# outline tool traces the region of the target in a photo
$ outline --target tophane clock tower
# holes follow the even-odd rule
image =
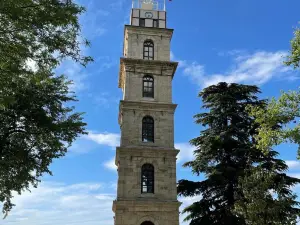
[[[170,61],[170,43],[174,29],[166,29],[166,14],[164,0],[133,0],[130,25],[125,25],[124,36],[124,45],[123,56],[120,60],[119,85],[123,92],[123,100],[120,101],[119,122],[121,130],[121,144],[116,150],[116,164],[118,168],[118,178],[117,197],[113,204],[113,210],[115,214],[115,225],[179,225],[179,209],[180,203],[177,199],[176,180],[176,157],[179,151],[174,148],[174,113],[177,105],[172,103],[172,80],[178,64]]]

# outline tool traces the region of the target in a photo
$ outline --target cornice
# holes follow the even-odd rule
[[[177,200],[159,200],[161,199],[149,201],[148,199],[136,199],[138,198],[130,199],[124,199],[120,198],[113,201],[113,205],[112,208],[115,213],[118,209],[123,210],[124,208],[128,209],[130,207],[134,207],[136,210],[139,205],[141,209],[145,210],[145,207],[155,207],[156,210],[162,212],[174,212],[174,210],[178,210],[182,203]]]
[[[119,159],[123,157],[142,157],[153,158],[158,159],[156,158],[161,157],[161,159],[165,158],[165,160],[174,159],[176,160],[175,156],[176,157],[180,151],[175,149],[170,150],[163,150],[156,147],[151,147],[153,148],[149,149],[145,146],[141,146],[140,148],[135,148],[132,146],[129,148],[123,148],[121,147],[117,148],[115,162],[116,165],[120,164],[119,163]]]
[[[129,58],[121,57],[120,59],[120,63],[125,63],[127,65],[142,65],[146,66],[151,65],[160,66],[171,67],[176,69],[178,65],[178,62],[171,61],[153,60],[149,60],[134,58]]]
[[[135,26],[129,25],[125,25],[124,32],[125,35],[126,33],[126,32],[134,34],[147,35],[163,36],[167,36],[168,38],[172,39],[173,34],[174,30],[174,29],[163,28],[145,27]]]
[[[128,109],[137,110],[142,108],[144,111],[146,107],[148,111],[149,110],[157,111],[158,109],[162,111],[169,111],[174,112],[177,107],[177,104],[168,103],[154,102],[144,101],[146,102],[138,101],[133,101],[121,100],[120,103],[120,109],[122,112],[122,109]]]
[[[119,151],[123,152],[123,151],[127,153],[145,153],[145,151],[148,153],[152,153],[157,154],[159,151],[162,155],[165,153],[169,155],[171,154],[171,155],[175,156],[181,151],[179,150],[174,148],[162,147],[157,147],[142,145],[138,146],[130,146],[126,147],[120,146],[122,147],[116,147],[117,152]]]

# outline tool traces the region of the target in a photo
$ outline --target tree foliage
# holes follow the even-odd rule
[[[254,225],[258,224],[271,225],[295,224],[296,218],[299,214],[298,203],[290,188],[300,182],[300,180],[286,175],[287,166],[283,160],[277,159],[278,153],[270,148],[266,155],[256,148],[256,128],[260,126],[245,108],[252,106],[265,108],[265,101],[259,100],[256,95],[260,90],[255,86],[220,83],[203,90],[199,95],[203,101],[203,107],[206,112],[195,115],[196,123],[204,126],[205,130],[201,131],[200,136],[190,141],[197,148],[194,152],[195,159],[184,164],[185,167],[190,167],[195,175],[205,174],[205,179],[201,181],[180,180],[178,184],[178,194],[184,196],[194,196],[201,195],[201,199],[184,209],[182,213],[188,213],[186,219],[192,225]]]
[[[260,126],[257,131],[258,131],[257,137],[257,145],[263,152],[267,152],[272,146],[287,142],[295,143],[299,146],[298,151],[298,157],[300,157],[300,88],[298,91],[294,91],[282,92],[281,96],[277,99],[273,98],[269,101],[267,107],[263,109],[255,107],[249,107],[250,113],[256,118],[256,122],[260,124]],[[274,129],[273,130],[274,126],[280,127],[280,129]]]
[[[288,168],[283,160],[279,160],[268,165],[265,163],[257,167],[247,171],[244,176],[240,178],[239,185],[243,192],[243,198],[236,201],[234,212],[245,218],[246,224],[253,225],[259,225],[263,224],[270,225],[296,225],[299,214],[299,204],[296,200],[297,197],[290,189],[294,184],[299,183],[299,179],[288,177],[282,172]],[[273,168],[266,168],[266,166],[276,166]]]
[[[253,116],[255,116],[257,122],[262,126],[258,129],[257,140],[257,146],[264,152],[268,151],[269,148],[275,145],[278,145],[285,142],[289,142],[294,143],[298,145],[298,158],[300,158],[300,87],[299,90],[294,91],[282,92],[280,97],[277,99],[273,98],[268,102],[268,106],[264,109],[259,108],[255,107],[250,107],[248,109]],[[300,29],[296,28],[294,33],[294,37],[291,42],[291,50],[286,62],[284,63],[288,66],[293,66],[296,70],[300,65]],[[275,130],[272,128],[275,126],[279,126],[281,128]]]
[[[295,68],[299,68],[300,66],[300,29],[298,28],[296,28],[294,32],[294,37],[291,42],[291,50],[290,54],[287,59],[286,64],[286,65],[291,66],[293,66]]]
[[[76,101],[76,97],[69,90],[69,82],[64,75],[56,75],[52,72],[66,57],[85,66],[92,58],[81,55],[81,45],[90,45],[82,36],[78,19],[85,9],[71,0],[1,0],[0,5],[0,202],[4,203],[3,212],[8,213],[13,205],[11,201],[14,192],[20,193],[32,185],[36,187],[43,173],[50,173],[49,166],[54,158],[58,158],[64,155],[68,148],[78,135],[85,133],[85,126],[81,113],[74,112],[74,107],[70,106],[70,102]]]

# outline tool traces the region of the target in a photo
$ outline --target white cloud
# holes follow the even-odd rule
[[[300,169],[300,162],[298,161],[292,160],[288,160],[286,161],[285,161],[291,171],[292,170]]]
[[[87,8],[86,12],[80,16],[80,23],[82,30],[83,37],[91,41],[104,35],[107,31],[106,24],[102,21],[105,21],[104,17],[105,18],[111,14],[111,12],[103,9],[98,9],[96,6],[98,1],[92,0],[87,3],[83,0],[78,0],[79,3]],[[81,66],[81,65],[70,60],[65,60],[56,71],[60,74],[65,74],[74,83],[70,87],[71,91],[79,92],[90,88],[86,81],[89,75],[84,71],[85,67]],[[102,72],[116,65],[117,65],[117,61],[111,59],[106,57],[100,57],[101,62],[95,61],[98,65],[98,71],[95,72],[99,73]],[[81,44],[80,49],[81,53],[86,56],[90,55],[89,48],[84,46],[84,41],[82,37],[78,37],[78,41],[83,44]],[[33,62],[28,62],[27,65],[31,68],[35,68]],[[124,0],[120,1],[118,0],[114,2],[117,4],[123,4]]]
[[[107,92],[90,92],[85,94],[87,94],[87,95],[93,103],[93,109],[96,110],[101,111],[109,109],[115,110],[115,112],[118,112],[119,108],[119,103],[122,98],[123,97]]]
[[[117,66],[118,64],[117,60],[113,59],[109,56],[99,56],[101,57],[97,57],[97,59],[95,61],[96,64],[98,65],[97,74],[101,73],[113,67],[113,66]]]
[[[184,70],[184,74],[185,74],[191,77],[194,81],[199,82],[203,80],[205,75],[204,66],[199,64],[195,62],[191,63],[193,64],[187,65],[185,66]]]
[[[103,145],[109,146],[113,148],[119,145],[120,141],[120,134],[112,133],[106,133],[108,132],[102,133],[98,133],[91,131],[89,131],[88,135],[84,136],[83,137],[83,138],[94,141],[95,142],[98,144]]]
[[[287,175],[292,177],[300,179],[300,173],[288,173]],[[300,184],[296,185],[300,187]]]
[[[292,187],[292,191],[294,191],[298,196],[299,198],[300,188],[300,184],[296,184],[296,185]],[[290,172],[286,174],[291,177],[300,179],[300,173],[293,173]]]
[[[110,94],[105,92],[106,93],[101,93],[94,96],[95,95],[90,94],[89,97],[92,97],[93,101],[95,101],[95,107],[97,108],[101,108],[101,110],[110,108],[112,106],[118,109],[118,102],[120,101],[120,97],[115,97]]]
[[[112,170],[116,172],[117,170],[117,166],[115,164],[115,158],[112,158],[112,159],[104,163],[104,165],[107,169]]]
[[[102,190],[111,188],[115,191],[115,184],[83,183],[68,185],[62,183],[50,182],[44,182],[36,189],[32,189],[32,192],[26,192],[21,195],[16,195],[13,200],[16,206],[6,219],[0,224],[7,225],[15,224],[24,225],[50,225],[54,224],[58,225],[71,224],[69,225],[77,224],[94,225],[98,224],[105,225],[113,225],[113,220],[112,203],[115,198],[115,194],[106,193]],[[185,198],[181,197],[178,200],[183,203],[180,208],[180,212],[184,208],[201,199],[200,195],[195,197],[189,197]],[[180,213],[180,225],[187,225],[187,222],[182,222],[186,215]]]
[[[85,82],[88,76],[87,75],[84,71],[85,67],[81,66],[80,64],[70,60],[65,60],[56,70],[57,74],[63,74],[67,76],[68,80],[72,80],[73,84],[72,84],[69,86],[71,91],[79,92],[88,88],[88,86]]]
[[[68,156],[75,156],[79,154],[84,154],[88,153],[97,149],[99,149],[99,145],[104,148],[108,146],[109,147],[113,150],[115,150],[115,147],[119,145],[120,143],[120,134],[114,133],[103,132],[103,133],[92,131],[88,131],[88,135],[83,135],[76,140],[68,150],[69,153]]]
[[[223,56],[221,57],[225,56],[229,56],[242,55],[243,55],[247,53],[247,52],[246,50],[238,49],[232,49],[234,50],[226,51],[220,51],[216,54],[219,56]]]
[[[80,44],[81,42],[80,49],[81,54],[86,56],[90,55],[89,47],[86,47],[83,38],[90,40],[90,41],[103,35],[108,31],[102,23],[104,17],[107,17],[110,13],[110,12],[102,9],[98,9],[94,6],[96,1],[92,0],[87,3],[79,0],[79,3],[83,5],[87,8],[86,12],[80,16],[80,24],[82,28],[82,33],[83,37],[76,38]],[[88,89],[89,85],[86,82],[88,76],[84,70],[86,70],[86,68],[79,64],[69,59],[63,62],[57,69],[56,71],[61,74],[65,74],[69,79],[73,81],[73,85],[70,85],[70,89],[77,92]],[[101,66],[105,69],[111,65],[107,62],[103,62],[105,63]]]
[[[79,3],[86,6],[88,10],[80,18],[80,23],[82,30],[83,37],[82,38],[81,36],[77,38],[79,43],[81,43],[80,48],[80,53],[86,56],[90,55],[89,48],[85,46],[85,42],[83,38],[87,38],[88,40],[92,40],[101,36],[105,34],[107,31],[104,24],[102,24],[103,18],[109,16],[110,12],[102,9],[98,9],[94,7],[95,1],[91,0],[93,1],[89,1],[88,5],[84,4],[84,2],[79,1]],[[63,74],[67,76],[69,80],[71,80],[74,82],[70,86],[71,91],[79,92],[88,89],[89,86],[86,81],[89,75],[83,70],[87,69],[80,64],[68,59],[62,62],[62,64],[55,70],[59,74]],[[114,65],[111,61],[107,62],[103,62],[103,64],[99,64],[103,71],[108,68]],[[29,61],[26,65],[32,68],[35,68],[33,62]]]
[[[196,148],[188,143],[176,143],[175,146],[175,148],[180,150],[180,151],[177,158],[177,162],[186,162],[192,160],[194,157],[193,153],[195,149]]]
[[[179,63],[178,66],[180,68],[186,67],[187,65],[187,61],[185,60],[181,60],[175,57],[174,53],[171,51],[170,53],[170,57],[171,61],[175,61]]]
[[[78,139],[73,143],[72,144],[71,148],[70,146],[68,150],[68,151],[72,153],[81,154],[89,152],[91,149],[86,147],[85,143],[82,143],[82,139],[80,138]]]
[[[198,201],[201,200],[202,197],[200,196],[194,196],[192,197],[179,197],[178,200],[183,203],[182,204],[180,208],[180,212],[185,208]],[[187,214],[183,214],[181,213],[180,216],[180,224],[183,225],[187,225],[190,223],[188,222],[183,222],[184,218],[188,215]]]
[[[186,63],[186,61],[183,61],[183,71],[186,76],[190,77],[193,82],[194,82],[202,88],[221,82],[234,83],[243,83],[250,84],[261,85],[269,81],[274,78],[282,78],[284,74],[290,76],[285,76],[284,79],[295,79],[294,75],[289,74],[290,69],[283,64],[284,58],[288,53],[285,51],[270,52],[264,51],[258,51],[252,54],[246,54],[245,51],[233,51],[227,54],[233,57],[233,63],[226,72],[222,73],[207,74],[204,65],[200,64],[197,62],[190,63]]]
[[[106,34],[107,30],[106,25],[107,24],[103,23],[105,17],[106,17],[111,14],[110,13],[109,11],[101,9],[99,9],[94,5],[96,5],[96,1],[92,0],[87,3],[83,1],[82,0],[82,4],[84,4],[87,9],[86,13],[83,14],[80,18],[80,23],[82,26],[84,35],[90,40],[97,38],[98,38],[103,35]]]
[[[115,198],[114,194],[108,194],[103,192],[103,185],[98,183],[83,183],[68,185],[60,183],[48,182],[44,182],[36,189],[32,189],[32,192],[25,192],[21,195],[16,195],[13,200],[16,205],[10,213],[6,220],[3,220],[1,224],[6,225],[14,224],[27,225],[50,225],[54,224],[58,225],[71,224],[77,224],[94,225],[98,224],[105,225],[113,225],[113,213],[111,209],[112,203]]]

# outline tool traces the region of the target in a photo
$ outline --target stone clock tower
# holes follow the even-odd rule
[[[174,148],[174,113],[177,105],[172,103],[172,80],[178,64],[170,61],[170,43],[174,29],[166,29],[166,14],[164,0],[133,0],[130,25],[125,25],[124,36],[124,45],[123,56],[120,60],[119,85],[123,92],[123,98],[120,102],[119,122],[121,129],[121,142],[116,151],[116,164],[118,168],[118,179],[117,198],[113,204],[113,210],[115,214],[115,225],[179,225],[179,207],[181,203],[177,201],[176,180],[176,157],[179,151]]]

